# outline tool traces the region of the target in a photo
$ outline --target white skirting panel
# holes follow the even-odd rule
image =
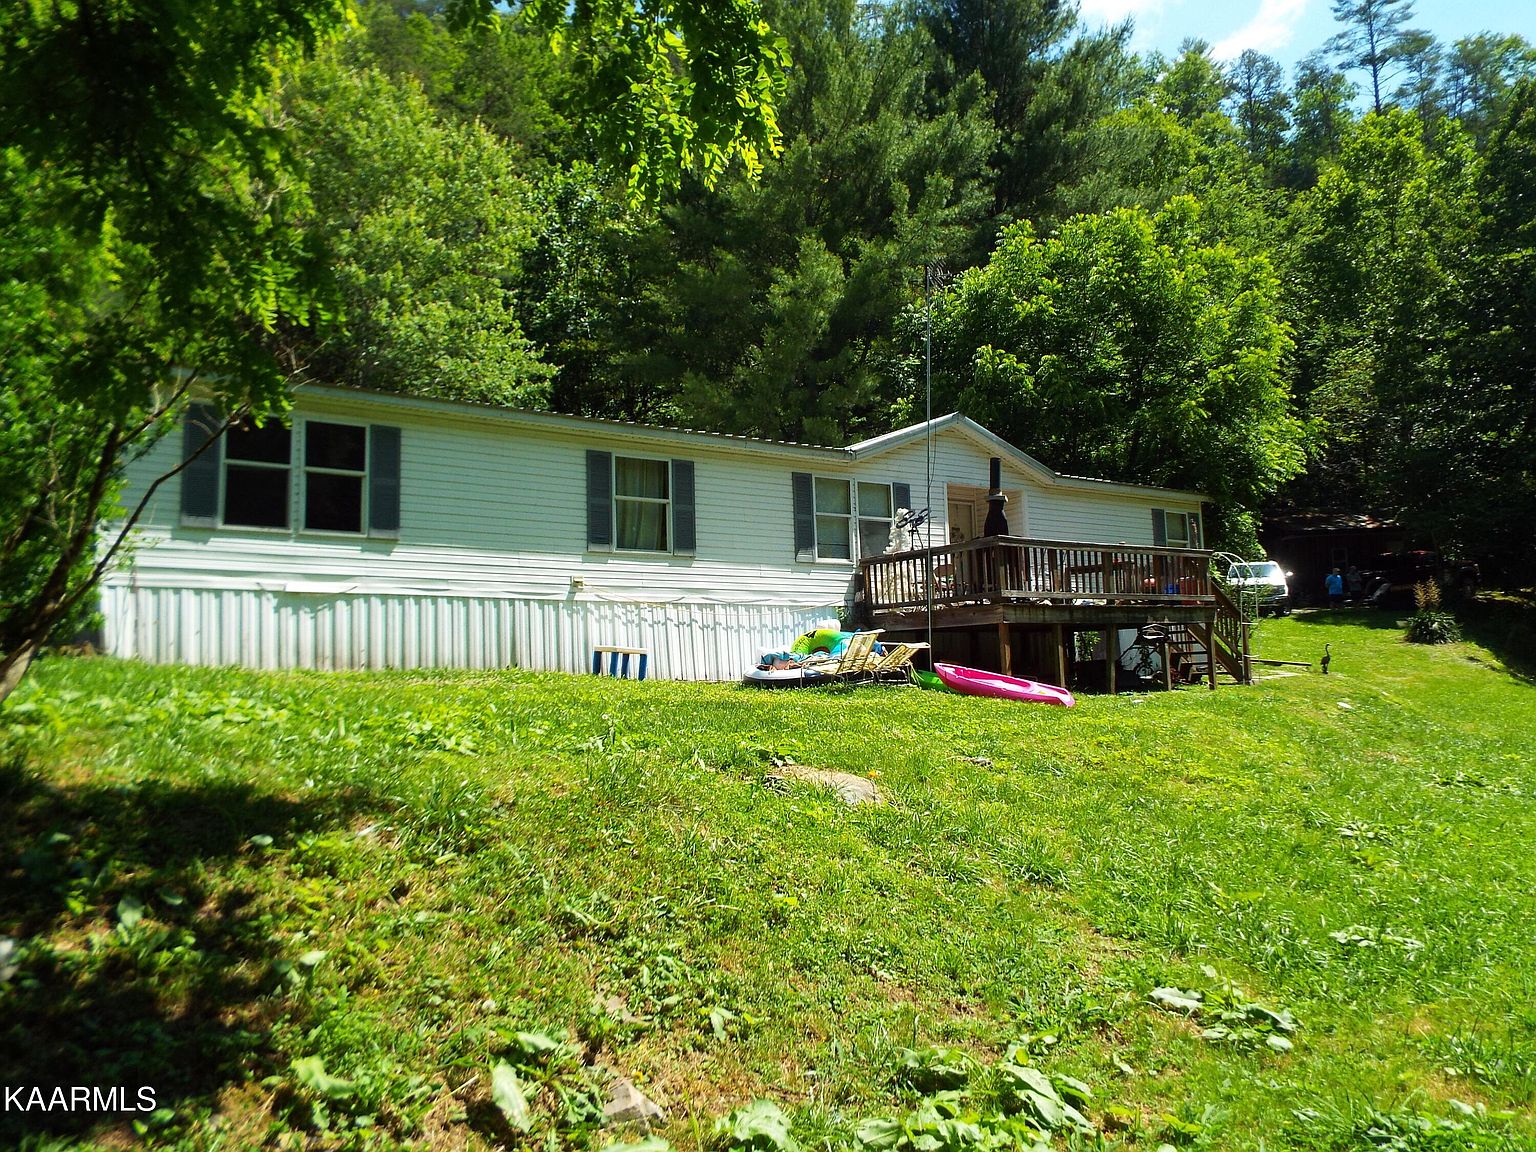
[[[562,601],[422,594],[317,593],[142,586],[113,583],[102,588],[105,647],[114,655],[154,662],[259,668],[362,669],[445,667],[480,669],[508,667],[575,672],[590,671],[593,644],[648,649],[652,677],[686,680],[734,680],[764,651],[787,647],[795,636],[837,613],[835,605],[805,607],[698,603],[654,604],[571,599]]]

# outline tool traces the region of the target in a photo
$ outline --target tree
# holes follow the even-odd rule
[[[1200,39],[1186,39],[1181,46],[1180,54],[1159,77],[1156,83],[1154,99],[1181,123],[1190,128],[1198,128],[1210,118],[1222,118],[1222,105],[1232,91],[1230,80],[1210,54],[1210,44]]]
[[[1278,309],[1279,283],[1267,260],[1202,238],[1201,205],[1183,196],[1154,214],[1136,208],[1070,219],[1052,237],[1042,238],[1026,223],[1010,228],[988,266],[967,273],[938,310],[935,337],[949,394],[944,398],[1059,469],[1125,481],[1195,488],[1212,494],[1230,525],[1301,468],[1304,427],[1291,413],[1284,368],[1291,341]]]
[[[1243,52],[1226,74],[1234,105],[1233,117],[1240,131],[1250,159],[1264,169],[1270,168],[1283,145],[1288,126],[1289,95],[1284,90],[1282,69],[1275,60],[1250,49]]]
[[[1413,0],[1334,0],[1332,11],[1335,19],[1346,26],[1329,41],[1328,49],[1338,56],[1343,68],[1364,68],[1369,72],[1373,110],[1379,114],[1384,108],[1382,91],[1406,30],[1404,26],[1413,17]]]
[[[1316,186],[1300,195],[1293,204],[1286,256],[1286,291],[1297,333],[1297,393],[1305,412],[1320,424],[1322,434],[1306,481],[1291,492],[1292,499],[1309,506],[1352,511],[1374,507],[1393,513],[1411,512],[1402,495],[1415,485],[1408,446],[1418,433],[1420,414],[1442,397],[1447,378],[1447,321],[1464,286],[1465,260],[1474,218],[1476,159],[1464,135],[1452,124],[1441,129],[1431,150],[1416,116],[1394,109],[1381,116],[1369,114],[1350,132],[1336,161],[1325,166]]]
[[[524,164],[561,166],[578,157],[589,161],[597,159],[569,114],[578,88],[570,53],[550,53],[545,34],[519,20],[502,21],[474,35],[455,34],[431,0],[374,1],[361,8],[359,29],[340,44],[340,59],[350,67],[376,68],[397,81],[418,84],[435,109],[452,120],[479,125],[518,148]]]
[[[1536,80],[1524,80],[1512,90],[1504,114],[1492,127],[1475,193],[1480,209],[1469,248],[1472,263],[1446,319],[1453,329],[1445,387],[1423,395],[1416,411],[1416,430],[1404,471],[1411,485],[1404,494],[1413,519],[1462,554],[1482,558],[1496,574],[1525,584],[1536,558],[1530,526],[1536,519],[1536,216],[1531,207],[1536,201]]]
[[[200,5],[124,1],[76,6],[10,6],[0,18],[0,131],[6,178],[0,259],[13,306],[0,378],[14,424],[6,431],[8,484],[0,524],[0,698],[7,696],[54,627],[81,603],[101,565],[92,563],[96,523],[110,506],[118,463],[162,431],[194,384],[222,393],[232,409],[270,410],[281,403],[283,372],[264,347],[264,336],[281,322],[301,326],[324,312],[323,278],[304,234],[293,224],[308,202],[270,115],[264,84],[276,61],[309,50],[344,14],[337,0],[247,5],[235,13],[215,13]]]
[[[995,139],[975,82],[939,99],[923,83],[931,46],[923,30],[890,13],[866,20],[853,0],[787,3],[772,15],[798,61],[782,106],[786,146],[756,184],[730,177],[712,191],[691,183],[663,207],[655,227],[623,221],[589,190],[562,188],[559,232],[533,255],[538,288],[529,303],[552,337],[550,359],[579,366],[579,375],[556,380],[557,397],[580,380],[580,411],[660,420],[685,419],[696,427],[831,442],[865,428],[888,426],[892,399],[907,387],[896,325],[910,299],[918,268],[935,257],[964,258],[989,219],[992,186],[987,164]]]
[[[1079,31],[1075,6],[1055,0],[916,0],[916,22],[929,34],[936,50],[929,78],[935,93],[944,97],[962,88],[971,77],[980,77],[998,142],[992,158],[995,183],[994,214],[1005,220],[1031,216],[1049,207],[1054,189],[1076,173],[1076,137],[1095,120],[1129,98],[1137,76],[1128,48],[1131,27],[1126,23],[1094,34]]]
[[[1445,60],[1442,96],[1446,114],[1458,119],[1480,145],[1485,141],[1489,128],[1500,119],[1515,87],[1522,79],[1536,78],[1536,48],[1520,36],[1484,33],[1456,40]]]
[[[1402,78],[1393,95],[1394,103],[1415,112],[1429,131],[1443,114],[1439,84],[1443,57],[1441,46],[1430,33],[1420,30],[1408,30],[1401,35],[1394,50],[1394,59],[1398,62]]]
[[[230,416],[281,412],[288,382],[273,337],[331,317],[332,285],[306,228],[307,188],[271,101],[271,77],[343,26],[351,11],[345,0],[254,0],[231,10],[162,0],[99,0],[86,4],[7,6],[0,15],[0,142],[7,178],[0,259],[18,315],[9,316],[5,395],[26,425],[8,432],[13,483],[0,514],[0,700],[10,693],[52,628],[81,602],[122,537],[93,566],[88,559],[123,456],[169,428],[194,387],[210,393]],[[751,0],[600,0],[575,6],[532,0],[517,11],[557,48],[570,49],[601,152],[622,166],[632,198],[653,198],[689,170],[712,182],[736,158],[750,173],[779,146],[774,99],[782,84],[783,50]],[[457,0],[450,6],[466,22],[494,20],[494,0]],[[47,256],[28,246],[26,237],[43,239]]]
[[[545,35],[555,52],[569,52],[578,81],[576,115],[594,136],[599,154],[612,160],[625,177],[632,202],[654,202],[662,191],[676,187],[685,171],[712,187],[736,160],[751,179],[759,174],[764,159],[777,153],[781,137],[776,110],[789,60],[785,43],[762,16],[757,0],[590,0],[572,5],[560,0],[523,0],[512,17]],[[448,0],[445,9],[450,27],[495,31],[502,19],[495,0]]]
[[[1313,54],[1303,59],[1298,66],[1294,86],[1292,135],[1288,147],[1289,157],[1287,183],[1292,188],[1306,188],[1315,183],[1321,163],[1337,154],[1354,118],[1352,107],[1358,89],[1344,74],[1328,66],[1321,54]]]
[[[296,376],[325,382],[535,409],[548,404],[551,368],[543,363],[523,333],[514,301],[522,254],[531,246],[536,222],[533,190],[518,173],[511,147],[476,125],[445,123],[413,82],[395,83],[372,69],[347,69],[330,56],[298,68],[281,88],[297,155],[313,187],[314,212],[308,225],[334,276],[345,325],[321,336],[303,328],[281,329],[280,356]]]

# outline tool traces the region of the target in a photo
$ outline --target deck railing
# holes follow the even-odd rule
[[[926,607],[931,593],[935,607],[1002,602],[1069,604],[1081,600],[1112,604],[1124,603],[1215,604],[1207,550],[1094,544],[1009,537],[990,537],[949,546],[869,557],[861,561],[864,594],[871,613]]]

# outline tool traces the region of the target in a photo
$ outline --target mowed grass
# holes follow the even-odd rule
[[[627,1075],[671,1113],[660,1132],[679,1150],[721,1143],[713,1120],[758,1098],[781,1105],[804,1148],[855,1148],[861,1121],[907,1115],[934,1091],[910,1066],[949,1062],[970,1079],[949,1109],[974,1118],[998,1106],[996,1067],[1004,1058],[1089,1085],[1092,1133],[1056,1134],[1057,1147],[1536,1149],[1536,689],[1483,647],[1406,645],[1389,614],[1339,612],[1263,623],[1262,656],[1316,661],[1330,642],[1333,672],[1274,676],[1250,688],[1085,698],[1071,711],[886,688],[792,692],[521,673],[259,674],[53,658],[0,711],[0,933],[16,941],[0,996],[0,1084],[151,1085],[160,1111],[136,1117],[0,1114],[0,1137],[31,1134],[35,1146],[316,1147],[601,1147],[615,1138],[593,1114],[606,1075]],[[874,778],[889,802],[852,809],[816,787],[768,781],[784,760]],[[532,1110],[517,1124],[490,1097],[492,1065],[516,1066]],[[1030,1146],[982,1123],[977,1140],[948,1129],[919,1149]],[[1205,993],[1205,1007],[1180,1014],[1149,999],[1163,987]],[[1299,1022],[1284,1046],[1253,1004]]]

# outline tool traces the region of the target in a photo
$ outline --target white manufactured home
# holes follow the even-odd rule
[[[932,487],[928,481],[929,428],[921,424],[846,447],[819,447],[311,385],[297,393],[292,425],[232,431],[155,491],[126,557],[103,583],[104,643],[112,654],[162,662],[340,669],[436,667],[586,670],[600,644],[646,649],[652,676],[680,679],[734,679],[764,650],[783,647],[799,632],[851,608],[860,560],[885,551],[898,509],[932,507],[922,542],[945,546],[982,535],[991,459],[1000,458],[1010,535],[1200,549],[1200,495],[1059,475],[962,415],[932,422]],[[127,507],[205,438],[212,411],[194,405],[184,436],[169,436],[128,470]]]

